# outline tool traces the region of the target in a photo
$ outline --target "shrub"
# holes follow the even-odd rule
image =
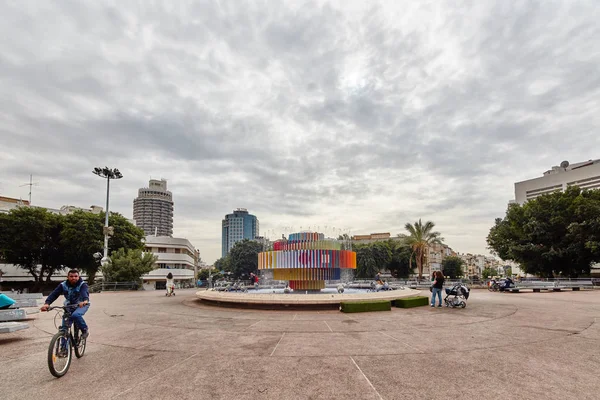
[[[380,311],[391,311],[391,302],[384,300],[374,300],[372,301],[348,302],[342,302],[340,307],[340,311],[347,313],[363,312]]]
[[[415,297],[410,297],[398,299],[394,301],[396,307],[401,308],[409,308],[423,306],[427,306],[429,303],[429,298],[424,296],[413,296]]]

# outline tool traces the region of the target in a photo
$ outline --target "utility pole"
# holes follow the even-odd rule
[[[34,186],[38,186],[38,182],[33,182],[32,180],[32,176],[30,173],[30,182],[22,185],[20,185],[20,187],[29,186],[29,205],[31,205],[32,197],[32,187]]]

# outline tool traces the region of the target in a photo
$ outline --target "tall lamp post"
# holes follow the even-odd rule
[[[123,176],[117,168],[112,169],[107,167],[101,168],[97,167],[96,166],[92,172],[97,175],[107,180],[106,204],[105,219],[105,225],[103,230],[104,234],[104,250],[103,257],[101,260],[101,265],[103,266],[108,263],[108,238],[109,234],[112,234],[112,230],[110,229],[108,224],[109,218],[109,201],[110,179],[121,179]]]

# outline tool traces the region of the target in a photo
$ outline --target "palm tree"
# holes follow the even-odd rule
[[[436,243],[441,244],[443,240],[439,232],[433,231],[434,223],[430,221],[428,221],[423,225],[420,218],[415,224],[406,223],[405,228],[410,234],[406,238],[407,244],[411,247],[412,251],[410,262],[410,267],[412,271],[412,255],[414,254],[416,260],[419,280],[422,279],[423,265],[425,263],[428,253],[429,246]]]

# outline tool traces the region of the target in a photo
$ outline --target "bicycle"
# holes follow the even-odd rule
[[[164,295],[170,297],[172,296],[175,296],[174,287],[175,286],[167,286],[167,293]]]
[[[70,305],[66,306],[57,306],[49,307],[48,311],[57,309],[59,310],[55,316],[55,325],[59,330],[52,338],[48,350],[48,366],[52,375],[58,378],[64,376],[67,372],[71,363],[73,350],[77,358],[81,358],[84,355],[86,347],[86,339],[80,337],[81,330],[72,323],[71,327],[67,328],[69,320],[73,311],[79,305]],[[62,311],[62,323],[60,327],[56,326],[56,316],[61,315]]]
[[[500,285],[499,284],[496,280],[493,280],[488,283],[488,290],[491,292],[496,292],[500,289]]]

